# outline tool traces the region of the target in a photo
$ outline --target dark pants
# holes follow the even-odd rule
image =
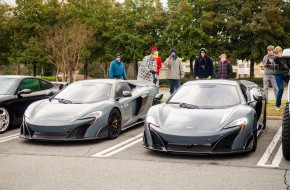
[[[180,86],[180,80],[178,79],[169,79],[170,90],[170,94],[173,94]]]
[[[277,74],[276,76],[275,74],[276,84],[277,82],[278,91],[276,101],[276,107],[280,107],[283,93],[284,91],[284,89],[283,80],[287,85],[289,81],[289,75],[287,74]]]

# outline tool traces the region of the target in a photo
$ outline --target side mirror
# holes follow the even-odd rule
[[[254,94],[253,96],[256,101],[262,101],[264,99],[262,95],[260,94]]]
[[[156,94],[154,98],[157,100],[161,100],[163,98],[163,94]]]
[[[28,94],[32,93],[32,90],[28,89],[24,89],[20,91],[16,94],[19,95],[24,94]]]
[[[132,95],[133,94],[129,91],[123,91],[123,97],[131,97]]]

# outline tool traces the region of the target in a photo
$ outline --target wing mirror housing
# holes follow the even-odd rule
[[[163,96],[163,94],[156,94],[154,98],[157,100],[162,100]]]
[[[264,100],[263,96],[260,94],[254,94],[253,96],[256,101],[260,101]]]
[[[131,97],[132,95],[133,94],[129,91],[123,91],[123,97]]]
[[[24,89],[22,90],[17,93],[17,95],[28,94],[32,93],[32,90],[28,89]]]
[[[49,97],[53,95],[54,94],[52,90],[48,90],[46,93],[46,96]]]

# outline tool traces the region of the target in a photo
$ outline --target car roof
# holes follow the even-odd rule
[[[208,80],[195,80],[186,82],[184,85],[199,84],[223,84],[234,85],[238,85],[238,82],[234,80],[230,80],[218,79],[212,79]]]
[[[74,82],[75,83],[102,83],[111,84],[115,84],[121,81],[125,82],[125,80],[119,79],[91,79],[89,80],[82,80]]]
[[[18,79],[27,78],[38,78],[33,76],[18,75],[1,75],[0,78],[14,78]]]

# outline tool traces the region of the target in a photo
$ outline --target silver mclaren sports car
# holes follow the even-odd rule
[[[151,150],[177,153],[202,154],[235,153],[240,152],[255,151],[257,146],[257,139],[258,135],[266,126],[266,103],[264,91],[254,83],[244,80],[240,81],[222,80],[199,80],[188,82],[181,86],[165,103],[154,106],[149,109],[144,126],[144,147]]]
[[[97,79],[95,80],[87,80],[75,82],[69,85],[62,91],[48,99],[35,102],[26,109],[21,127],[20,137],[27,139],[67,141],[72,140],[83,140],[103,138],[107,137],[110,139],[114,139],[118,137],[121,131],[132,126],[143,122],[149,108],[162,98],[162,94],[157,94],[158,90],[154,84],[146,81],[129,81],[109,79]]]

